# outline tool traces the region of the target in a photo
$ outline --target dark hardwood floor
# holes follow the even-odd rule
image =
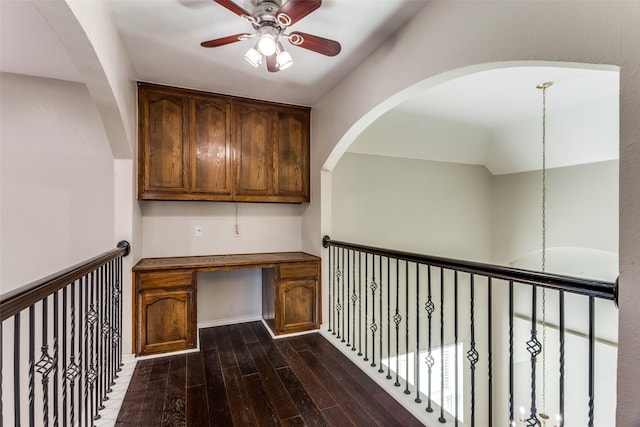
[[[117,420],[117,426],[334,426],[422,426],[416,419],[319,334],[272,340],[260,321],[243,324],[210,328],[200,330],[200,352],[138,361]]]

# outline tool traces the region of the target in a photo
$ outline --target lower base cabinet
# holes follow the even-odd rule
[[[197,328],[195,294],[195,274],[191,271],[169,271],[137,274],[136,281],[136,330],[135,347],[137,355],[148,355],[195,348],[197,341]]]

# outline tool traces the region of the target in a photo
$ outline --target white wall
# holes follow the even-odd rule
[[[407,251],[487,262],[491,260],[491,229],[492,215],[491,176],[484,166],[479,166],[348,153],[343,156],[333,172],[332,211],[332,239],[340,240]]]
[[[563,269],[554,262],[553,255],[563,256],[555,248],[586,248],[618,254],[618,160],[576,166],[548,169],[546,179],[547,192],[546,211],[547,246],[549,250],[547,271],[565,274],[579,274],[580,271],[559,271],[553,267]],[[541,171],[528,172],[493,176],[493,188],[495,204],[495,214],[493,226],[494,258],[495,263],[507,265],[531,253],[539,260],[531,266],[520,263],[520,267],[540,270],[539,252],[542,245],[542,206],[542,181]],[[591,277],[612,281],[617,278],[617,256],[612,277]],[[595,270],[595,265],[582,267]],[[612,266],[607,266],[610,274]]]
[[[3,73],[0,77],[2,86],[0,107],[2,164],[0,181],[2,220],[0,229],[2,249],[0,281],[3,292],[26,284],[115,247],[114,234],[114,165],[108,141],[99,115],[86,87],[82,84]]]

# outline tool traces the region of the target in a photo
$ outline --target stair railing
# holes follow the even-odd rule
[[[1,380],[0,397],[2,418],[6,425],[36,425],[91,426],[100,416],[100,412],[122,367],[122,258],[130,253],[130,244],[121,240],[116,248],[54,274],[0,296],[0,314],[2,319],[0,364]]]
[[[617,338],[610,340],[596,335],[596,302],[607,318],[617,324],[617,283],[586,279],[379,248],[332,240],[325,235],[322,245],[328,249],[328,316],[328,330],[336,340],[335,344],[370,363],[369,375],[380,375],[407,394],[406,406],[419,405],[436,416],[439,422],[475,426],[550,426],[579,425],[596,425],[596,415],[613,422],[614,414],[598,413],[596,402],[596,343],[617,347]],[[566,371],[569,364],[584,367],[577,380]],[[597,382],[615,381],[615,374],[607,377],[598,376]],[[567,326],[567,313],[572,321]]]

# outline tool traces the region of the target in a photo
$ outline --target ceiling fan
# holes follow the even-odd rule
[[[283,5],[283,0],[254,0],[255,5],[251,13],[241,7],[231,0],[213,0],[247,21],[253,26],[255,33],[242,33],[202,42],[201,47],[216,47],[257,37],[258,40],[254,46],[246,52],[245,58],[252,66],[257,67],[261,65],[263,57],[265,57],[268,71],[275,72],[286,69],[294,63],[290,54],[283,49],[280,39],[286,39],[292,44],[328,56],[336,56],[341,50],[341,45],[336,41],[297,31],[286,33],[287,28],[291,26],[321,6],[322,0],[286,0]]]

